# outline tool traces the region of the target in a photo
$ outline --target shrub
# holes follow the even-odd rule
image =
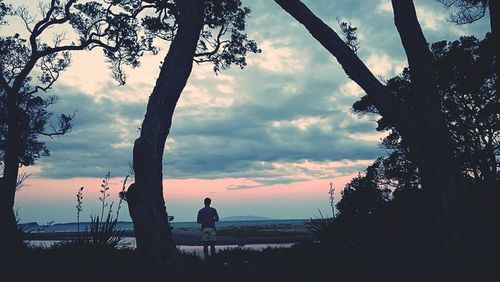
[[[113,216],[113,201],[111,204],[107,203],[107,198],[111,195],[107,192],[110,188],[109,186],[110,175],[109,171],[102,181],[99,200],[101,203],[101,216],[90,216],[90,229],[80,232],[79,222],[80,212],[82,211],[83,187],[78,190],[77,197],[77,205],[78,233],[77,238],[67,243],[79,247],[91,247],[115,249],[119,246],[121,239],[123,238],[124,230],[118,228],[118,219],[121,206],[124,200],[121,196],[123,189],[120,193],[120,201],[119,201],[115,216]],[[128,178],[128,174],[124,181],[123,186],[124,188]],[[108,207],[107,215],[105,216],[105,208]]]

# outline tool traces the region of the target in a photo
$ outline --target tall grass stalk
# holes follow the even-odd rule
[[[104,218],[104,214],[105,208],[109,205],[106,203],[106,199],[111,195],[107,192],[110,188],[109,185],[110,176],[110,172],[108,170],[108,172],[105,176],[105,177],[102,181],[100,193],[101,193],[101,196],[99,198],[102,204],[101,211],[101,219]]]
[[[76,196],[77,196],[77,203],[76,207],[77,215],[77,233],[79,237],[80,235],[80,213],[82,212],[83,198],[83,191],[84,187],[83,186],[79,188],[79,189]]]
[[[335,208],[334,204],[335,196],[334,198],[335,189],[332,182],[330,182],[330,187],[328,192],[329,196],[329,203],[331,207],[332,211],[332,218],[336,217],[335,216]]]
[[[101,203],[101,216],[90,215],[90,225],[88,230],[87,228],[82,233],[80,230],[80,214],[82,210],[83,200],[83,187],[80,188],[77,193],[77,201],[76,210],[77,208],[78,234],[77,239],[69,243],[71,243],[81,247],[89,246],[103,248],[109,248],[113,249],[117,248],[124,234],[124,230],[118,228],[118,222],[119,214],[123,201],[125,200],[121,195],[125,193],[125,188],[128,176],[124,179],[122,191],[120,193],[120,200],[116,212],[116,216],[113,216],[113,206],[114,202],[108,203],[107,200],[110,195],[108,191],[110,188],[109,184],[110,176],[109,171],[102,180],[99,200]],[[108,208],[106,213],[105,214],[106,208]]]

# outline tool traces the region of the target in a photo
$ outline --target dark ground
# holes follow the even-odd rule
[[[45,249],[27,249],[17,253],[17,257],[0,263],[0,281],[164,281],[500,281],[500,255],[496,252],[483,251],[479,252],[437,251],[420,249],[409,246],[394,246],[388,245],[360,248],[333,248],[310,242],[305,242],[288,249],[267,249],[263,251],[251,251],[243,249],[236,249],[221,252],[211,259],[204,261],[193,255],[183,255],[177,272],[171,264],[160,267],[152,267],[143,262],[134,250],[112,250],[89,248],[75,248],[67,245]]]

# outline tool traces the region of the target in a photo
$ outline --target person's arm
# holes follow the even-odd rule
[[[217,221],[215,222],[219,221],[219,217],[216,209],[214,207],[214,221]]]
[[[200,213],[201,209],[198,213],[197,218],[197,223],[201,223],[201,218]]]

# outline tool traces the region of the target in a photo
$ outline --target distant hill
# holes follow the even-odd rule
[[[222,221],[241,221],[260,220],[272,220],[272,218],[249,215],[247,216],[232,216],[226,217],[219,219]]]

